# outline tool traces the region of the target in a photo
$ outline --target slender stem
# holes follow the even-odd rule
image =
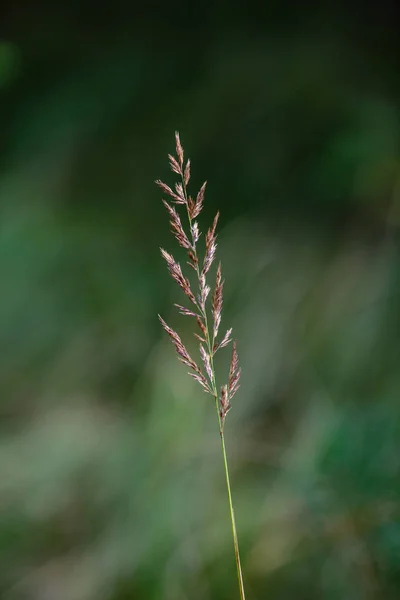
[[[211,371],[212,376],[211,381],[212,389],[215,400],[221,443],[226,481],[228,496],[231,523],[235,556],[240,596],[240,600],[245,600],[245,593],[241,565],[237,532],[232,497],[228,465],[224,436],[223,429],[223,424],[220,417],[219,406],[219,398],[217,389],[216,378],[214,363],[214,354],[213,350],[214,342],[214,338],[211,340],[206,308],[204,304],[203,309],[200,305],[199,308],[204,319],[204,323],[206,330],[206,343],[210,359]],[[192,221],[188,209],[187,211],[193,250],[196,261],[196,271],[199,282],[200,276],[199,265],[195,241],[194,241],[192,229]],[[182,176],[182,183],[185,197],[187,203],[187,196],[186,185]],[[187,210],[188,206],[186,202]]]
[[[224,463],[228,495],[233,538],[235,555],[240,595],[241,600],[245,600],[245,594],[243,580],[240,557],[238,540],[236,526],[232,497],[230,483],[229,472],[226,451],[225,445],[224,436],[223,432],[221,432],[221,441]]]

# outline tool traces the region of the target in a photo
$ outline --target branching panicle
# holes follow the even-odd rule
[[[210,310],[206,304],[211,290],[206,278],[213,264],[217,250],[216,229],[219,217],[218,211],[205,236],[204,260],[200,262],[197,249],[200,233],[196,219],[202,211],[207,181],[204,182],[194,200],[186,191],[191,175],[191,163],[189,158],[184,166],[184,152],[178,131],[175,135],[176,156],[168,155],[171,170],[181,178],[175,185],[175,190],[160,180],[155,181],[163,192],[172,199],[173,204],[186,206],[186,210],[189,228],[186,234],[177,210],[167,202],[162,200],[169,214],[172,232],[181,247],[186,250],[189,259],[187,263],[196,273],[198,292],[194,295],[189,279],[183,274],[180,264],[165,250],[161,248],[161,254],[166,261],[170,274],[196,308],[192,310],[175,303],[181,315],[195,317],[201,335],[194,331],[194,336],[198,338],[202,368],[192,359],[178,334],[159,316],[160,322],[174,345],[180,361],[191,369],[189,375],[202,386],[203,390],[214,398],[217,411],[228,493],[236,562],[241,600],[245,598],[235,521],[232,502],[224,437],[224,425],[227,414],[231,407],[231,400],[239,388],[240,371],[236,346],[234,341],[227,385],[222,385],[218,394],[214,364],[214,356],[217,351],[227,346],[231,341],[232,328],[228,329],[221,341],[217,343],[217,339],[222,317],[224,279],[222,279],[221,264],[218,265]],[[211,311],[212,327],[209,323],[208,315]]]
[[[178,131],[175,134],[176,156],[168,155],[171,170],[181,177],[175,184],[175,190],[160,180],[156,181],[157,185],[177,204],[185,205],[189,224],[189,235],[186,233],[177,210],[166,201],[162,200],[168,212],[172,231],[180,246],[186,250],[189,258],[188,264],[197,274],[198,296],[193,293],[189,279],[183,273],[180,265],[167,250],[161,249],[162,256],[166,261],[170,274],[199,312],[194,311],[177,304],[180,314],[195,317],[202,335],[194,334],[200,342],[200,352],[204,373],[190,357],[176,332],[169,328],[160,317],[163,326],[175,345],[180,359],[191,367],[197,375],[196,380],[203,385],[208,376],[210,392],[221,406],[225,419],[227,407],[239,386],[240,371],[237,358],[236,343],[234,343],[228,382],[227,386],[222,386],[220,394],[217,392],[213,358],[216,352],[229,344],[231,340],[232,328],[228,329],[221,341],[217,342],[222,316],[224,282],[221,271],[221,263],[218,265],[211,305],[212,327],[208,325],[207,302],[211,289],[206,277],[212,266],[217,249],[216,238],[216,229],[219,217],[219,210],[205,236],[205,249],[203,263],[200,270],[197,246],[200,236],[198,223],[194,220],[200,213],[203,207],[206,186],[207,182],[204,182],[194,200],[187,193],[187,186],[190,180],[191,166],[190,158],[184,166],[184,152]]]

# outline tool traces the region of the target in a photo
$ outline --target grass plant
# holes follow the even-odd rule
[[[199,342],[199,353],[200,361],[195,361],[189,354],[178,333],[171,328],[159,314],[159,320],[175,347],[179,360],[190,369],[189,373],[213,399],[216,409],[227,489],[240,596],[241,600],[245,600],[245,594],[240,557],[224,433],[225,420],[233,398],[239,388],[241,370],[239,366],[236,341],[232,341],[232,328],[228,328],[224,335],[220,337],[220,329],[222,313],[224,281],[220,262],[217,267],[213,292],[210,299],[211,287],[208,283],[210,272],[216,256],[216,230],[219,217],[217,213],[205,236],[204,250],[201,257],[199,251],[200,230],[197,219],[202,211],[207,181],[202,185],[195,198],[188,193],[191,171],[190,159],[185,160],[179,133],[175,133],[176,156],[169,155],[170,168],[179,178],[173,189],[161,180],[155,181],[170,201],[162,200],[170,218],[171,230],[179,244],[187,253],[188,259],[187,263],[194,272],[195,288],[191,281],[183,272],[181,266],[168,251],[161,248],[161,253],[166,262],[171,275],[188,299],[190,308],[175,303],[180,314],[193,318],[198,329],[194,334]],[[216,353],[232,343],[232,354],[227,382],[218,389],[214,359]],[[186,230],[182,223],[181,218],[175,206],[181,206],[186,208],[187,225]]]

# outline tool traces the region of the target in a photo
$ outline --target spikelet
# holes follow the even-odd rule
[[[175,208],[171,206],[163,199],[163,203],[167,210],[171,219],[170,222],[172,232],[180,245],[182,247],[188,250],[192,248],[192,245],[189,240],[184,230],[179,216]]]
[[[213,296],[212,305],[213,327],[213,337],[214,341],[217,337],[219,328],[221,322],[221,318],[223,301],[223,289],[224,281],[222,281],[221,268],[221,263],[219,263],[216,276],[216,282]]]
[[[200,353],[204,366],[205,370],[210,381],[212,383],[213,379],[213,375],[211,366],[210,357],[208,353],[205,349],[203,345],[204,344],[200,344]]]
[[[197,306],[196,300],[191,290],[190,283],[188,279],[183,275],[180,265],[175,260],[172,255],[171,255],[162,248],[160,250],[163,257],[166,261],[168,266],[169,271],[173,279],[176,281],[183,291],[196,306]]]
[[[191,219],[193,219],[197,217],[200,213],[203,207],[204,198],[206,185],[208,181],[204,182],[199,191],[197,195],[195,203],[192,204],[190,214]]]
[[[183,344],[179,335],[173,330],[167,324],[159,314],[158,316],[160,321],[164,329],[167,333],[171,340],[174,345],[178,355],[179,360],[192,369],[198,374],[200,375],[201,371],[197,364],[193,360],[190,356],[188,352]]]
[[[176,152],[179,164],[182,172],[182,170],[184,158],[184,152],[180,141],[180,137],[178,132],[176,130],[175,134],[176,148]]]
[[[189,159],[186,164],[186,167],[185,167],[183,179],[184,179],[184,185],[187,186],[189,182],[190,178],[190,159]]]
[[[163,203],[169,215],[171,230],[179,245],[187,252],[188,264],[196,274],[198,292],[194,293],[189,279],[184,275],[181,266],[169,252],[161,248],[161,253],[167,264],[170,274],[196,309],[189,309],[179,304],[175,304],[181,315],[195,317],[200,332],[193,332],[200,343],[199,349],[201,361],[197,364],[190,356],[178,334],[168,326],[160,316],[160,321],[175,347],[179,360],[192,369],[191,375],[203,388],[206,392],[212,395],[219,404],[220,425],[222,429],[227,413],[231,406],[231,400],[239,387],[240,370],[236,348],[236,342],[234,343],[229,373],[228,383],[222,386],[219,393],[216,387],[213,357],[217,351],[225,347],[231,342],[232,328],[228,328],[221,341],[217,341],[222,318],[223,296],[224,281],[222,277],[221,263],[219,263],[216,273],[211,305],[212,326],[208,327],[207,314],[208,310],[207,305],[211,290],[207,277],[215,259],[217,247],[216,238],[216,230],[219,218],[219,210],[216,214],[205,236],[204,260],[200,264],[197,247],[200,237],[199,225],[196,219],[202,212],[207,182],[204,182],[194,199],[188,193],[187,189],[191,176],[191,163],[189,159],[184,163],[184,152],[178,131],[175,135],[175,147],[176,155],[168,155],[171,171],[179,176],[180,180],[175,183],[174,188],[159,180],[155,182],[175,205],[185,205],[189,226],[187,234],[176,208],[163,199]]]
[[[181,195],[177,193],[173,192],[173,190],[166,184],[160,180],[156,180],[156,184],[168,195],[173,199],[176,204],[186,204],[186,202],[185,198]]]
[[[235,395],[239,388],[239,383],[241,372],[241,368],[239,368],[238,357],[236,346],[236,340],[233,344],[232,356],[230,365],[229,376],[228,388],[229,398],[232,399],[234,395]]]
[[[215,354],[219,349],[224,347],[228,345],[232,340],[231,336],[232,332],[232,328],[229,328],[226,332],[223,338],[220,343],[214,343],[213,353]]]
[[[219,407],[220,405],[219,413],[221,421],[221,428],[223,429],[225,419],[227,414],[231,407],[230,400],[229,402],[228,390],[227,385],[225,385],[221,387],[220,398],[220,402]]]

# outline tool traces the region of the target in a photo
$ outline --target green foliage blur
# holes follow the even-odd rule
[[[183,260],[170,231],[155,178],[173,183],[167,160],[177,128],[192,164],[193,192],[208,179],[205,207],[199,222],[203,231],[220,208],[219,251],[226,279],[223,326],[233,325],[243,372],[242,384],[226,423],[226,439],[248,600],[392,600],[400,598],[400,292],[399,43],[395,3],[323,6],[215,2],[100,5],[88,0],[54,3],[6,2],[0,9],[0,276],[0,385],[0,597],[5,600],[225,600],[239,598],[218,432],[213,404],[187,375],[157,321],[159,312],[192,347],[191,322],[177,315],[172,303],[184,301],[158,253],[161,245]]]

